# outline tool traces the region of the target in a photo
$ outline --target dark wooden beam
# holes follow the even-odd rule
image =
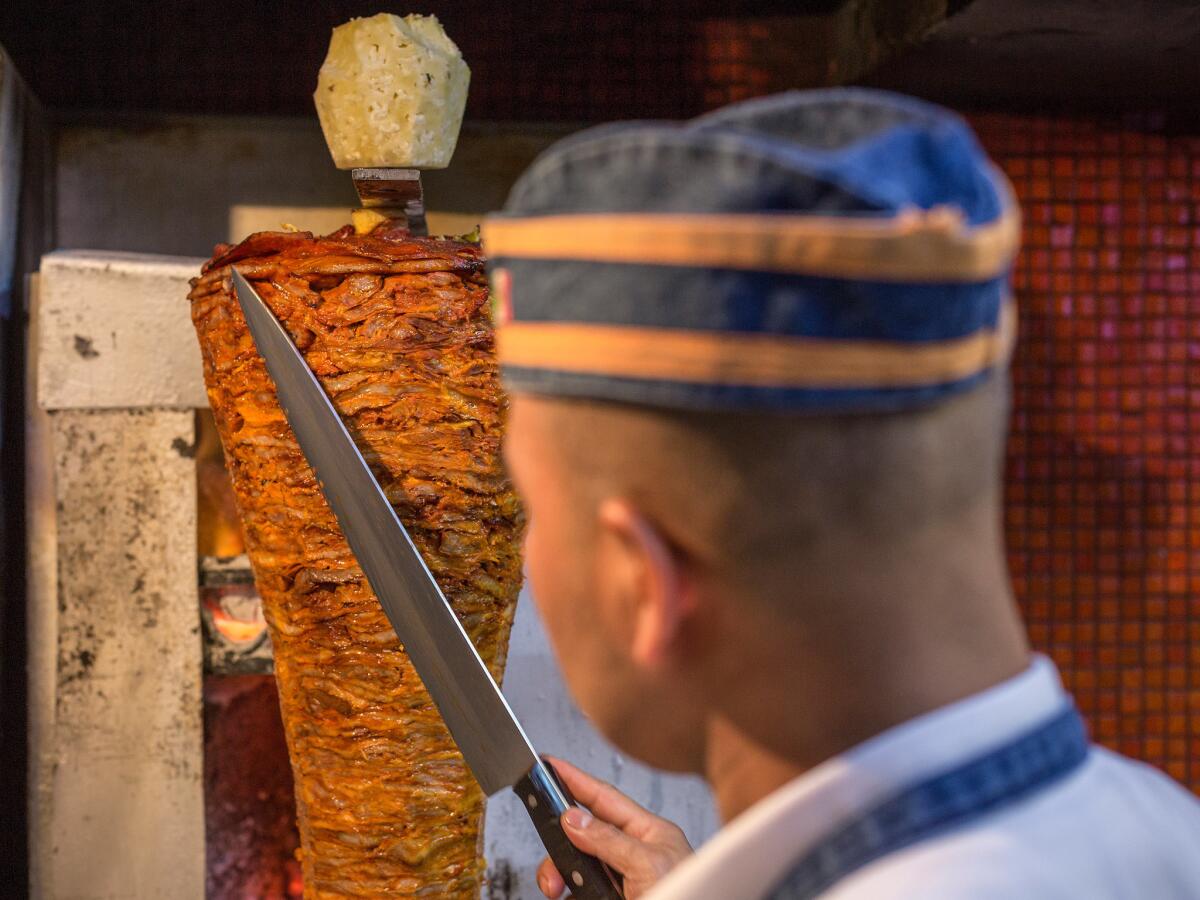
[[[1116,112],[1124,110],[1159,110],[1200,117],[1200,5],[1191,0],[978,0],[933,31],[927,40],[865,78],[864,82],[920,95],[961,108],[1003,107],[1029,109]]]

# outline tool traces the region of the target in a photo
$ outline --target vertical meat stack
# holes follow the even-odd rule
[[[482,796],[364,578],[285,420],[263,361],[256,352],[230,283],[231,264],[249,279],[301,348],[494,676],[501,676],[520,580],[521,511],[499,460],[505,406],[498,381],[481,251],[473,242],[419,238],[387,222],[365,236],[347,228],[319,239],[308,233],[260,233],[235,246],[219,246],[188,295],[203,354],[205,381],[235,487],[251,560],[274,642],[282,711],[295,778],[306,894],[309,898],[401,896],[478,897],[483,867],[480,852]]]

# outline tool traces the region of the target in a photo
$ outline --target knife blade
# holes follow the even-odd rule
[[[275,384],[279,402],[355,557],[477,781],[488,796],[510,786],[517,794],[572,894],[584,900],[622,897],[617,875],[602,862],[577,850],[561,830],[560,815],[576,803],[551,766],[539,757],[375,478],[329,398],[282,324],[240,272],[230,267],[234,289],[255,344]]]

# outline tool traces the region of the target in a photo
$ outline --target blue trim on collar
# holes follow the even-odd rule
[[[961,828],[980,818],[1028,798],[1073,773],[1086,761],[1090,750],[1085,724],[1073,706],[1009,743],[901,791],[843,825],[805,853],[780,884],[767,895],[767,900],[810,900],[871,862],[924,840]]]

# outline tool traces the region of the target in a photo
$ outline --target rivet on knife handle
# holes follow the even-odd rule
[[[548,763],[540,760],[513,788],[529,815],[551,859],[562,876],[571,895],[579,900],[618,900],[623,897],[619,878],[614,871],[598,859],[583,852],[573,845],[562,829],[561,816],[569,807],[577,805],[569,791]]]

